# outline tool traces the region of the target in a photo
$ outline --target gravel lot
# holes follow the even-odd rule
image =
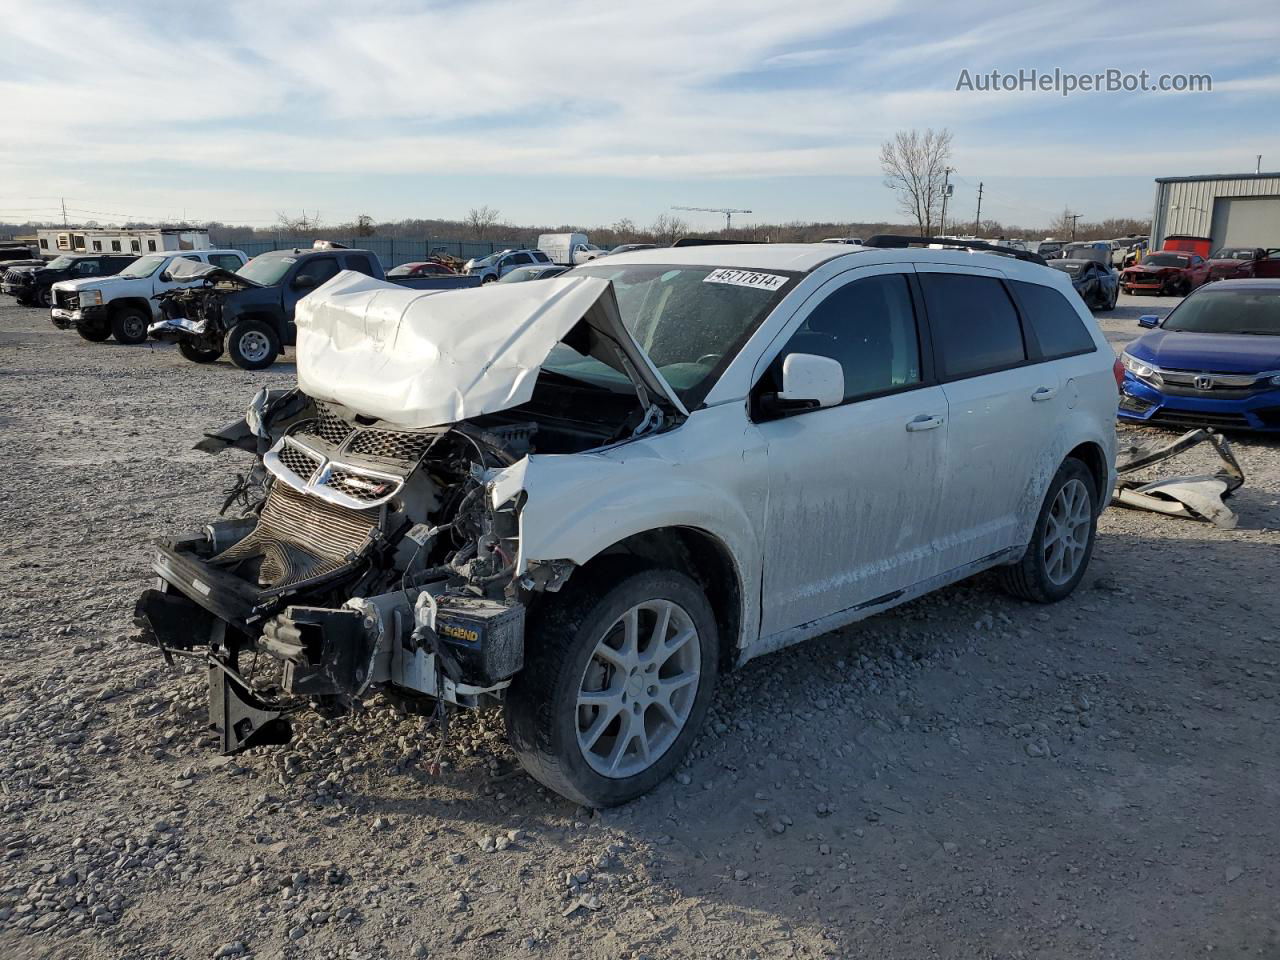
[[[191,450],[202,429],[236,419],[257,387],[291,382],[291,362],[257,374],[185,362],[172,347],[89,344],[6,298],[0,308],[0,417],[4,424],[0,625],[0,950],[4,958],[584,958],[827,957],[926,958],[1280,956],[1280,793],[1278,571],[1280,555],[1280,456],[1273,442],[1236,440],[1248,483],[1237,497],[1238,530],[1112,509],[1104,516],[1092,570],[1073,598],[1047,609],[1007,599],[983,576],[841,632],[757,661],[724,682],[705,733],[679,777],[627,807],[598,814],[573,807],[523,776],[502,740],[499,714],[464,715],[456,724],[441,776],[426,775],[436,735],[380,703],[345,721],[303,717],[295,743],[223,759],[204,725],[204,676],[127,642],[134,597],[147,582],[147,541],[212,518],[239,460]],[[1175,301],[1125,297],[1104,324],[1117,347],[1136,334],[1139,313],[1166,312]]]

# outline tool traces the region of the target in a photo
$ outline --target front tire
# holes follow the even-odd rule
[[[1031,542],[1022,558],[1015,564],[999,568],[1002,585],[1012,595],[1031,602],[1050,603],[1060,601],[1074,591],[1087,570],[1096,538],[1098,494],[1095,481],[1089,469],[1079,459],[1067,458],[1054,476],[1037,518]]]
[[[111,332],[119,343],[127,345],[134,345],[144,342],[147,338],[147,329],[151,320],[150,312],[134,307],[125,307],[114,312],[111,321]]]
[[[45,287],[36,291],[35,298],[35,302],[38,307],[49,309],[52,305],[52,292],[50,287]]]
[[[232,361],[237,367],[247,370],[258,370],[270,366],[280,353],[280,341],[274,330],[265,323],[255,320],[242,320],[234,325],[227,334],[226,349]]]
[[[214,362],[221,357],[223,350],[219,348],[210,348],[202,347],[190,339],[183,338],[178,341],[179,352],[188,360],[195,363],[206,364]]]
[[[719,646],[715,617],[704,593],[691,578],[672,570],[643,570],[609,578],[581,570],[561,594],[549,595],[531,623],[536,651],[507,691],[505,713],[510,744],[526,771],[546,787],[573,801],[591,807],[615,806],[644,794],[670,775],[686,754],[708,711],[718,674]]]

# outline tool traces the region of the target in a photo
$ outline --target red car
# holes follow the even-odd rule
[[[414,277],[455,275],[456,271],[444,264],[433,261],[425,261],[423,262],[413,262],[402,264],[393,268],[386,273],[386,277]]]
[[[1213,253],[1209,261],[1211,281],[1228,279],[1249,278],[1280,278],[1280,248],[1272,248],[1224,247]]]
[[[1125,293],[1151,292],[1161,295],[1186,295],[1209,280],[1209,263],[1202,257],[1194,253],[1162,251],[1147,255],[1139,264],[1125,269],[1121,275],[1121,286]]]

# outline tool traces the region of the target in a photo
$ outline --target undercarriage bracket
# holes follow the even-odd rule
[[[253,746],[280,744],[288,743],[292,735],[291,727],[284,718],[285,710],[258,697],[225,665],[212,656],[209,661],[209,716],[211,725],[221,733],[223,754],[231,754]]]

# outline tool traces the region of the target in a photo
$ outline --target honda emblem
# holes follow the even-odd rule
[[[1212,378],[1208,376],[1196,376],[1194,379],[1194,385],[1197,390],[1206,391],[1212,389],[1214,382]]]

